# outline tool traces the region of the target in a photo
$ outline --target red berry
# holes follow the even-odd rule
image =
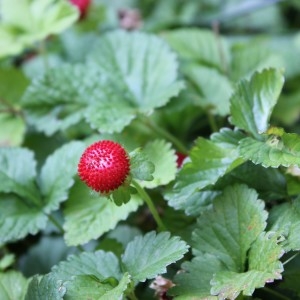
[[[81,157],[78,166],[78,174],[82,181],[84,181],[89,187],[98,192],[104,193],[108,193],[120,187],[125,181],[130,171],[130,160],[124,148],[118,143],[108,140],[103,140],[90,145],[84,152]]]
[[[188,156],[180,152],[176,152],[177,158],[177,167],[179,168],[182,166],[183,160]]]
[[[77,7],[80,13],[80,19],[83,19],[85,16],[91,3],[91,0],[69,0],[71,3]]]

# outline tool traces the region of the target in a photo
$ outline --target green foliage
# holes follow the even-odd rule
[[[281,135],[276,135],[270,134],[269,136],[265,137],[263,141],[259,141],[249,137],[242,140],[239,146],[239,151],[242,157],[246,159],[250,160],[256,164],[261,164],[265,167],[277,167],[281,165],[287,167],[291,165],[299,165],[300,163],[299,153],[300,147],[300,137],[296,134],[288,134],[284,133]]]
[[[108,280],[102,282],[95,277],[90,275],[78,275],[73,277],[71,281],[67,285],[67,292],[64,299],[86,299],[84,298],[91,299],[103,300],[114,299],[121,299],[127,286],[130,282],[130,276],[126,273],[120,281],[117,286],[112,285]]]
[[[58,34],[74,23],[78,17],[78,10],[66,1],[61,0],[57,1],[49,0],[3,0],[0,7],[2,14],[0,26],[0,50],[0,57],[4,57],[8,55],[14,55],[19,53],[36,42],[42,40],[51,34]]]
[[[78,159],[84,148],[84,144],[80,142],[72,142],[65,145],[48,158],[42,168],[39,177],[36,173],[36,162],[31,151],[26,149],[18,148],[11,149],[3,147],[0,151],[0,160],[4,170],[0,173],[1,183],[1,192],[5,193],[1,199],[0,204],[1,209],[0,216],[0,226],[2,233],[0,241],[3,242],[22,238],[28,234],[36,234],[40,229],[44,229],[47,223],[48,217],[45,215],[58,208],[60,202],[66,200],[68,191],[73,183],[73,178],[76,173],[76,168]],[[37,187],[36,181],[38,181],[39,189]]]
[[[284,252],[282,246],[278,244],[281,240],[276,232],[264,232],[266,225],[267,213],[264,209],[263,201],[257,199],[257,195],[255,191],[248,188],[244,185],[234,185],[226,188],[222,194],[213,200],[213,207],[202,213],[197,222],[197,226],[193,233],[193,241],[192,248],[195,258],[190,262],[184,263],[182,267],[187,271],[176,276],[177,286],[171,290],[174,295],[183,295],[178,299],[185,299],[185,297],[198,297],[202,299],[211,295],[216,295],[220,299],[235,299],[241,292],[245,295],[252,295],[255,289],[264,286],[266,282],[270,282],[276,279],[281,279],[283,267],[279,259]],[[201,284],[191,278],[203,277]]]
[[[79,8],[69,0],[0,0],[0,299],[26,300],[99,299],[145,300],[171,298],[175,300],[276,299],[299,299],[300,166],[299,103],[300,54],[299,9],[298,1],[194,0],[186,1],[160,0],[93,1],[84,8]],[[78,176],[78,163],[86,147],[99,140],[111,140],[125,147],[130,163],[130,170],[125,180],[113,191],[98,193],[90,189]],[[102,153],[106,157],[102,167],[115,167],[105,148]],[[92,182],[96,175],[98,162],[90,159],[95,173],[86,174]]]
[[[156,140],[147,144],[146,144],[142,151],[149,159],[153,163],[155,168],[152,174],[153,177],[151,181],[146,181],[142,178],[137,178],[142,180],[141,185],[147,188],[154,188],[159,186],[168,184],[170,182],[175,179],[176,171],[177,171],[176,164],[176,160],[175,151],[171,147],[173,146],[169,143],[167,143],[163,140]]]
[[[39,178],[39,184],[41,192],[44,198],[43,200],[46,205],[44,211],[47,213],[53,210],[55,210],[59,207],[59,203],[66,200],[68,191],[74,182],[73,178],[77,171],[77,163],[80,157],[84,150],[84,144],[80,142],[72,142],[65,145],[56,151],[50,156],[47,159],[41,170]]]
[[[67,260],[54,267],[50,273],[39,279],[36,275],[32,280],[28,289],[26,299],[39,299],[33,297],[38,297],[49,296],[48,290],[53,291],[52,298],[57,299],[65,295],[64,299],[76,299],[84,297],[91,297],[91,299],[118,299],[123,296],[128,287],[131,292],[133,282],[145,281],[146,278],[152,278],[161,273],[166,272],[166,267],[170,264],[180,259],[188,249],[187,245],[177,237],[170,238],[170,233],[161,233],[157,235],[153,231],[142,237],[137,237],[131,242],[127,246],[121,259],[122,264],[113,253],[100,250],[93,252],[85,252],[78,255],[70,255]],[[140,262],[139,267],[133,265],[136,259]],[[148,252],[141,253],[141,249],[147,249]],[[148,258],[146,262],[144,258],[145,254]]]
[[[152,175],[155,169],[155,168],[154,164],[150,161],[148,157],[141,148],[139,148],[134,150],[134,151],[130,153],[130,173],[132,174],[133,178],[140,180],[149,181],[153,180],[153,175]]]
[[[227,172],[238,165],[243,161],[238,158],[237,146],[239,139],[244,136],[238,132],[231,132],[225,129],[217,138],[217,136],[212,137],[212,140],[208,140],[203,138],[198,138],[194,147],[191,149],[190,154],[191,161],[184,164],[178,175],[176,183],[172,191],[165,195],[170,205],[177,209],[185,208],[186,204],[186,199],[194,195],[197,191],[215,183],[222,176]],[[232,140],[227,140],[226,142],[228,146],[224,147],[224,143],[222,141],[222,134],[228,134],[232,136]],[[218,137],[221,139],[219,146]]]
[[[92,49],[86,64],[65,66],[55,69],[48,70],[43,77],[33,82],[24,96],[23,101],[29,116],[29,121],[42,131],[49,135],[59,130],[63,130],[77,123],[85,118],[92,128],[108,133],[119,132],[140,114],[150,114],[155,108],[163,106],[183,88],[182,82],[176,80],[177,72],[177,65],[176,58],[164,42],[154,36],[141,33],[130,34],[120,31],[104,35]],[[121,41],[125,45],[120,56],[118,45]],[[134,55],[134,59],[129,55]],[[66,83],[61,86],[61,82]]]
[[[50,275],[45,275],[47,276],[42,277],[35,275],[32,279],[28,287],[28,290],[26,295],[25,300],[36,300],[40,299],[51,300],[49,299],[58,300],[63,300],[63,296],[65,295],[66,291],[65,283],[61,281],[56,280],[56,278]]]
[[[0,191],[6,193],[14,193],[21,197],[25,197],[31,202],[35,203],[38,199],[37,190],[34,184],[34,180],[36,175],[36,163],[34,159],[34,154],[30,151],[26,149],[18,148],[0,148],[0,158],[2,169],[0,173],[0,183],[1,181]]]
[[[90,93],[97,87],[97,73],[90,68],[87,74],[86,66],[82,65],[68,65],[55,69],[50,69],[41,77],[34,79],[29,87],[23,97],[22,102],[26,109],[28,121],[36,126],[38,130],[50,135],[59,130],[67,128],[83,119],[86,106],[89,103],[88,98],[88,93]],[[87,78],[83,84],[82,80],[83,78]],[[81,89],[77,89],[80,82]]]
[[[142,237],[137,237],[127,245],[124,255],[122,256],[122,260],[125,270],[127,270],[135,282],[144,281],[153,278],[158,274],[165,273],[168,265],[182,258],[184,254],[188,251],[188,247],[185,242],[181,241],[178,237],[170,237],[170,233],[160,233],[156,235],[155,232],[150,232]]]
[[[13,271],[9,271],[6,273],[0,273],[0,295],[1,299],[6,300],[14,299],[19,300],[24,300],[27,288],[28,283],[28,279],[27,279],[19,272]]]
[[[5,128],[5,130],[1,130],[0,137],[0,145],[5,146],[18,146],[22,143],[25,132],[25,123],[22,117],[22,113],[19,106],[20,99],[29,82],[22,72],[14,68],[8,68],[4,69],[0,69],[0,79],[1,83],[0,90],[0,124],[1,128]],[[14,89],[10,88],[10,83],[14,81]]]
[[[131,201],[118,207],[114,202],[105,197],[100,197],[97,193],[92,194],[90,190],[82,183],[76,182],[70,193],[69,199],[64,210],[65,221],[64,225],[65,233],[65,240],[68,245],[77,245],[86,243],[92,239],[98,238],[108,231],[112,229],[121,221],[126,219],[129,215],[131,213],[137,210],[142,203],[141,199],[136,195],[131,195]]]
[[[266,132],[270,116],[280,94],[284,80],[283,76],[279,70],[269,69],[258,73],[254,73],[249,82],[245,80],[240,81],[231,99],[231,105],[230,110],[232,115],[231,120],[232,124],[250,133],[255,137],[259,137],[259,134]]]
[[[223,116],[228,115],[229,111],[229,100],[233,90],[231,83],[228,78],[220,73],[216,70],[205,66],[199,66],[195,64],[191,65],[188,65],[184,70],[185,73],[195,90],[194,93],[195,103],[201,107],[206,110],[211,111],[215,114]],[[212,77],[215,80],[211,80]]]
[[[200,62],[202,64],[212,66],[222,70],[223,66],[223,62],[220,53],[220,48],[224,52],[225,58],[225,62],[227,60],[229,55],[229,51],[227,42],[223,39],[219,40],[217,36],[213,32],[209,30],[200,30],[196,28],[190,29],[182,29],[165,32],[163,36],[176,52],[184,59],[190,61]]]
[[[289,203],[285,203],[275,207],[271,210],[269,218],[269,222],[271,226],[271,230],[279,232],[286,238],[282,243],[285,251],[291,251],[291,250],[295,251],[300,249],[300,241],[298,233],[300,228],[299,214],[300,214],[299,206],[300,202],[300,198],[298,196],[293,202]]]

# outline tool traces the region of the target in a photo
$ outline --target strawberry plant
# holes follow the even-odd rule
[[[300,64],[299,5],[297,1],[168,1],[135,1],[1,0],[0,5],[0,291],[0,300],[121,299],[182,299],[300,299],[300,250]]]

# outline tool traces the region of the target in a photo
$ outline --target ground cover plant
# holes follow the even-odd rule
[[[300,7],[298,1],[194,1],[158,1],[0,0],[0,300],[117,299],[300,299],[300,128],[299,124],[300,104]]]

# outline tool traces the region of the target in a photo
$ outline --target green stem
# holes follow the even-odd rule
[[[64,234],[64,230],[60,223],[51,215],[47,215],[48,217],[48,218],[59,231],[62,235]]]
[[[63,236],[65,232],[63,228],[59,222],[51,215],[48,215],[47,214],[48,218],[59,231]],[[80,252],[84,252],[85,251],[83,247],[80,245],[76,246],[77,248]]]
[[[271,294],[277,297],[278,298],[285,300],[289,300],[290,298],[285,296],[278,292],[274,290],[267,287],[263,287],[262,289],[270,294]]]
[[[182,152],[184,154],[188,154],[188,150],[180,140],[178,139],[173,135],[167,131],[162,127],[160,127],[149,119],[143,118],[142,119],[143,123],[145,124],[151,129],[155,132],[162,137],[166,139],[172,143],[177,147],[178,151]]]
[[[138,299],[135,294],[133,290],[131,293],[127,295],[129,299],[134,300],[138,300]]]
[[[287,264],[288,263],[292,260],[299,255],[300,252],[298,252],[292,256],[284,262],[283,261],[283,265]]]
[[[133,185],[136,189],[138,193],[148,206],[149,209],[158,226],[160,231],[166,231],[166,228],[161,219],[150,197],[143,187],[140,186],[139,183],[134,180],[132,180],[132,183]]]
[[[215,118],[209,109],[206,111],[207,115],[209,124],[212,132],[218,132],[219,130],[217,124],[215,120]]]

